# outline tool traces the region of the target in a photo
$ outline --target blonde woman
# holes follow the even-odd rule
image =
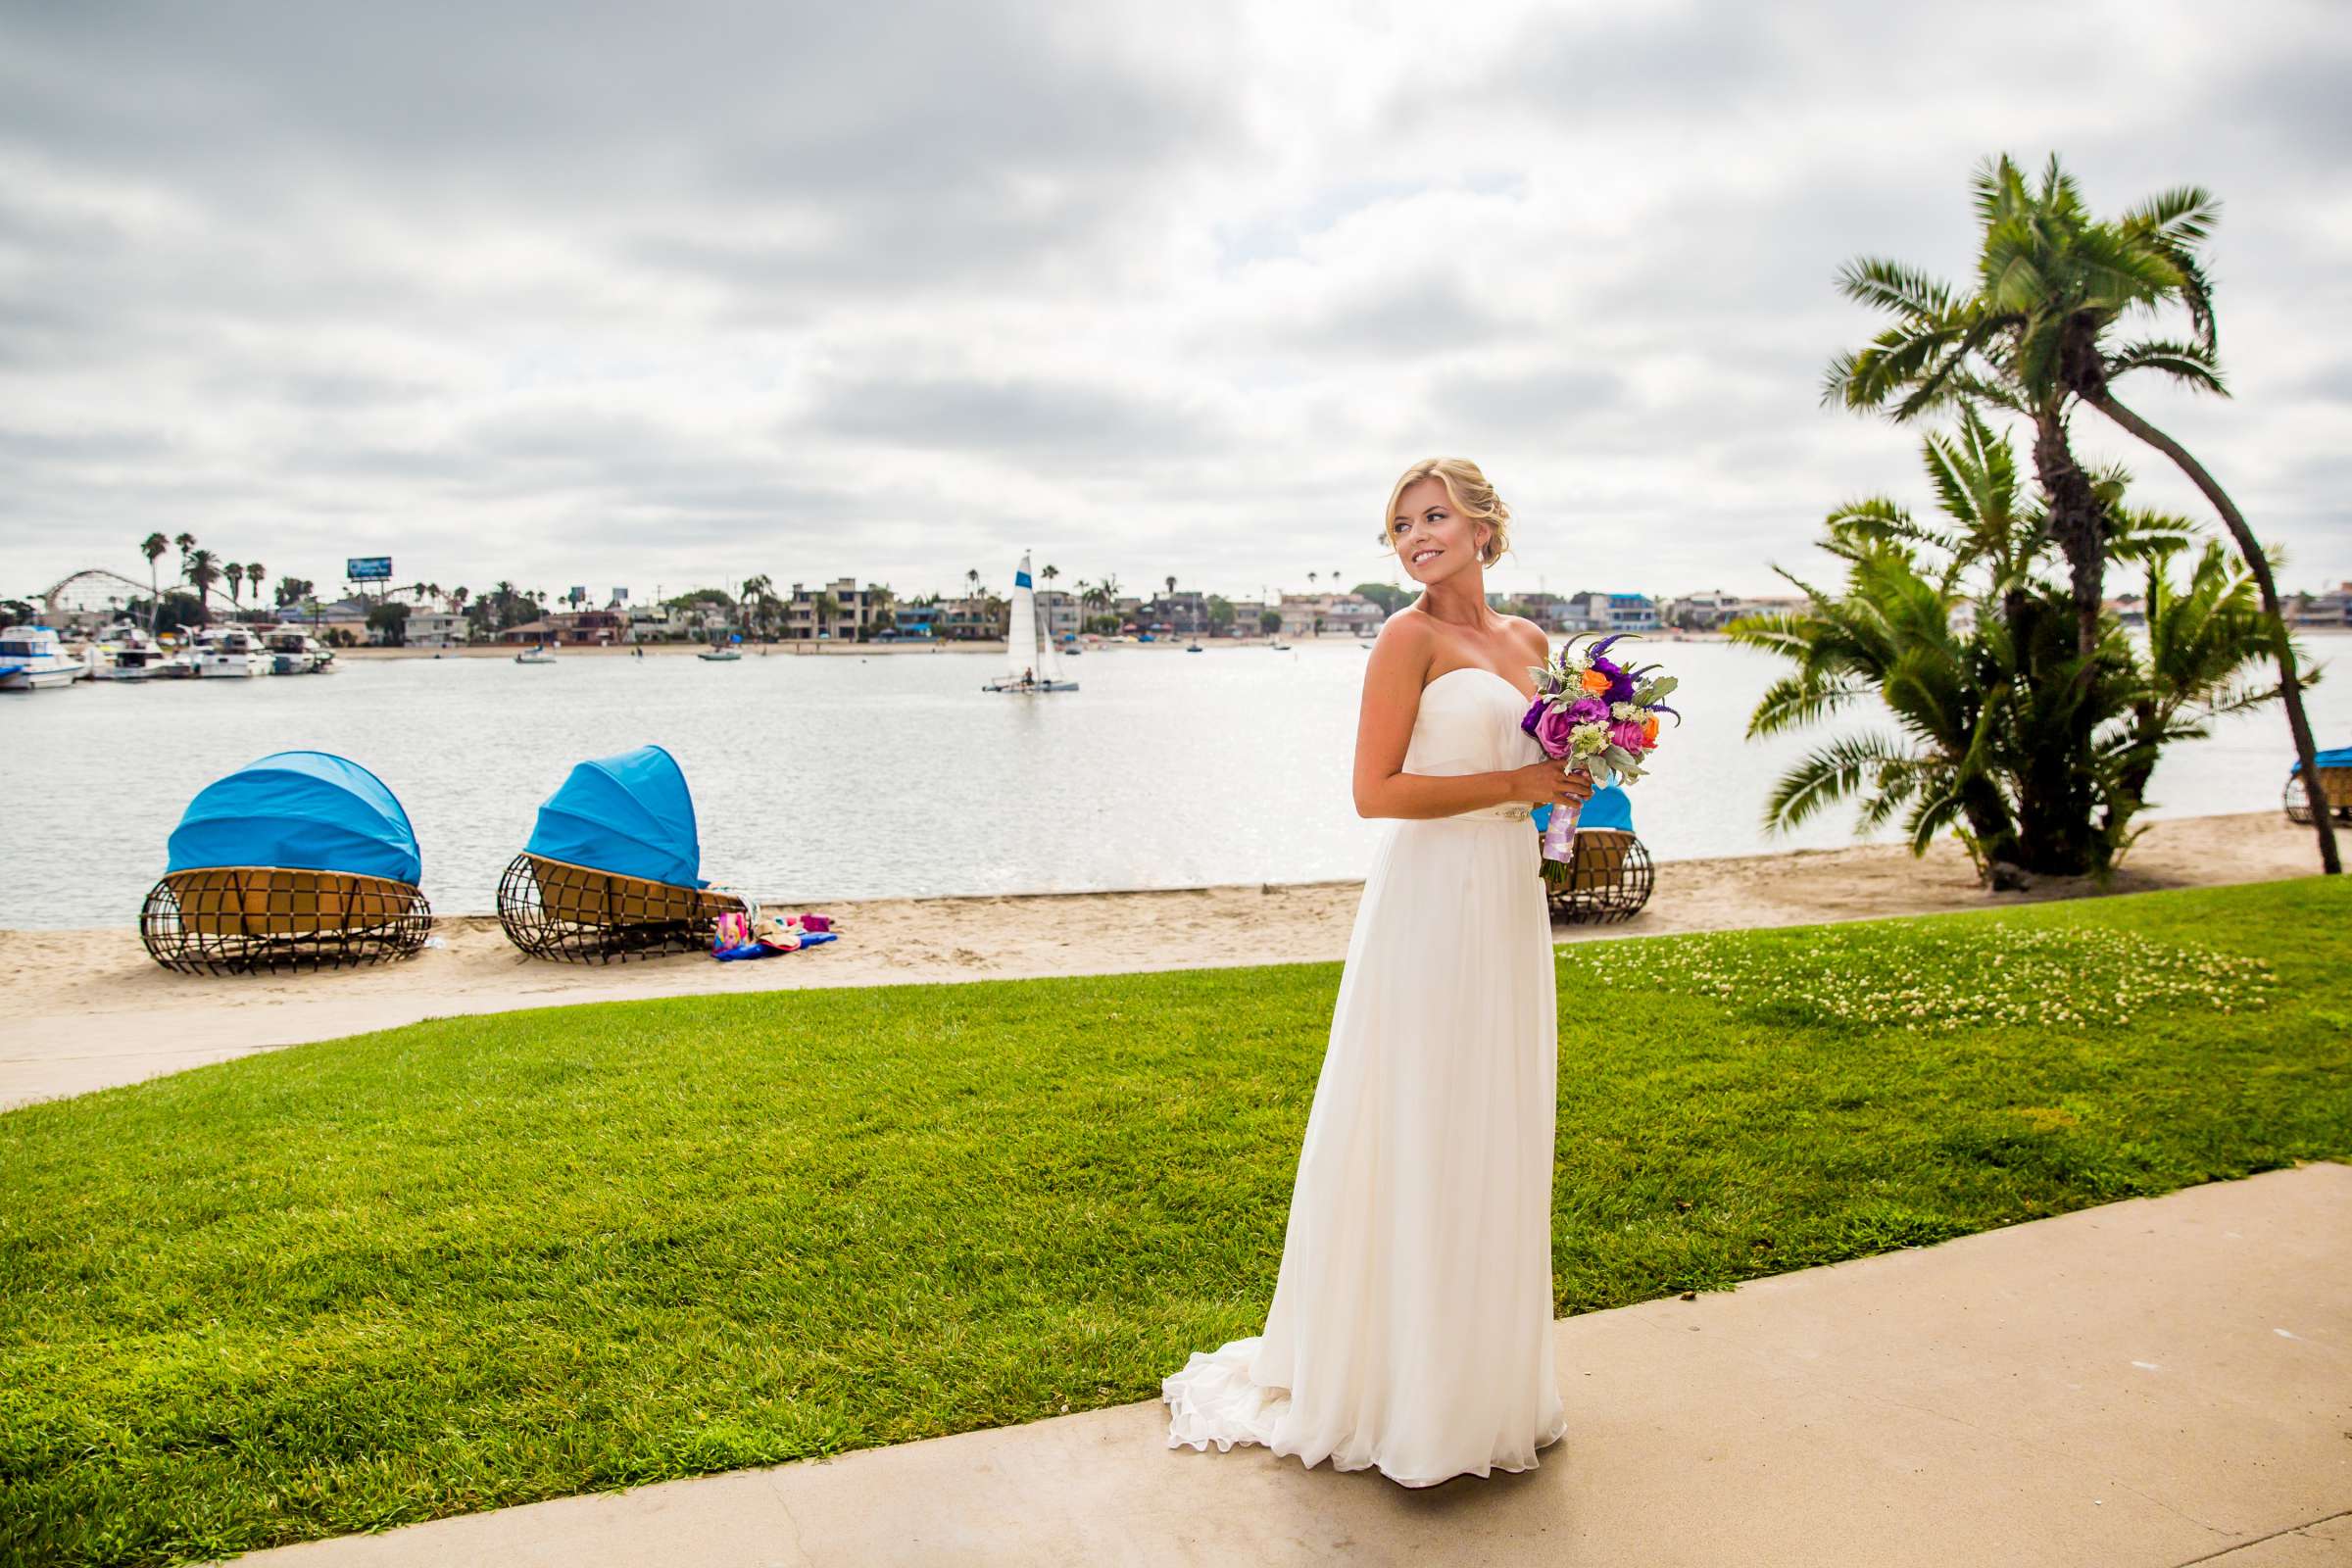
[[[1394,820],[1376,850],[1356,916],[1296,1178],[1277,1288],[1261,1334],[1194,1355],[1163,1384],[1172,1446],[1250,1444],[1340,1470],[1374,1468],[1409,1488],[1537,1466],[1537,1451],[1565,1431],[1553,1354],[1550,1219],[1556,1082],[1556,1019],[1551,939],[1531,808],[1589,797],[1591,777],[1546,760],[1520,725],[1549,645],[1540,627],[1488,608],[1482,575],[1509,544],[1509,511],[1474,463],[1435,458],[1410,466],[1393,487],[1382,536],[1423,593],[1384,625],[1366,670],[1354,755],[1353,799],[1360,815]]]

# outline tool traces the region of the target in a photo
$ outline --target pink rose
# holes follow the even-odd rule
[[[1643,725],[1638,721],[1627,720],[1614,723],[1610,726],[1608,733],[1612,743],[1637,756],[1649,748],[1650,743]]]
[[[1539,699],[1523,718],[1521,728],[1536,739],[1547,757],[1555,759],[1565,757],[1568,753],[1573,720],[1569,713],[1551,707],[1546,701]]]

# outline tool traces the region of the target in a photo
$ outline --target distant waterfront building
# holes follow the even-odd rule
[[[1636,593],[1611,593],[1608,597],[1609,630],[1620,632],[1654,630],[1661,625],[1655,603],[1647,596]]]
[[[875,621],[876,605],[872,586],[860,589],[854,577],[844,577],[812,590],[796,581],[785,604],[783,634],[787,640],[810,640],[822,633],[830,640],[845,641],[859,639]],[[819,594],[829,594],[834,602],[834,614],[820,623],[816,604]]]
[[[1171,635],[1199,635],[1207,631],[1206,595],[1200,591],[1185,590],[1156,595],[1139,606],[1135,617],[1137,624],[1145,629],[1163,629]]]
[[[1234,614],[1229,635],[1251,637],[1262,636],[1261,618],[1268,607],[1263,601],[1243,600],[1230,602]]]
[[[1009,610],[1004,601],[992,601],[986,595],[945,601],[940,608],[943,612],[938,619],[939,635],[949,640],[973,641],[997,640],[1006,637]]]
[[[463,613],[445,611],[413,611],[404,623],[404,640],[410,647],[448,648],[463,646],[471,641],[471,625]]]
[[[892,610],[890,623],[874,633],[875,638],[887,641],[933,641],[938,638],[942,608],[935,605],[896,605]]]
[[[630,604],[626,608],[629,640],[635,642],[682,639],[690,630],[684,612],[672,610],[657,604]]]
[[[1039,588],[1035,590],[1035,607],[1040,623],[1047,635],[1057,642],[1081,630],[1085,612],[1076,595],[1066,590]]]
[[[1373,635],[1385,621],[1386,613],[1377,603],[1351,592],[1332,594],[1283,594],[1279,607],[1283,636],[1315,636],[1318,624],[1324,634]]]
[[[604,610],[556,612],[539,618],[508,629],[500,634],[498,641],[507,644],[556,643],[568,646],[607,646],[625,641],[629,623],[625,613]]]
[[[1690,630],[1717,630],[1739,612],[1740,597],[1718,590],[1690,593],[1668,600],[1661,609],[1661,618],[1668,624]]]
[[[2320,627],[2352,627],[2352,582],[2342,582],[2333,590],[2318,594],[2290,596],[2281,607],[2285,618],[2293,625]]]
[[[1609,628],[1609,595],[1601,592],[1580,591],[1561,598],[1553,608],[1550,629],[1565,633],[1604,630]]]

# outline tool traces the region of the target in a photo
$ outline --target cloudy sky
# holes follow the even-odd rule
[[[155,528],[327,584],[348,555],[391,553],[402,581],[671,591],[765,571],[784,583],[853,573],[919,594],[978,570],[999,588],[1025,545],[1075,578],[1163,579],[1233,594],[1395,575],[1373,537],[1393,475],[1415,457],[1459,452],[1482,462],[1520,518],[1495,587],[1775,590],[1771,562],[1806,569],[1817,519],[1839,497],[1884,490],[1921,502],[1913,434],[1818,406],[1823,364],[1877,326],[1832,287],[1842,260],[1886,254],[1959,277],[1972,249],[1966,178],[1981,156],[2061,154],[2102,211],[2191,181],[2225,200],[2213,255],[2232,401],[2137,388],[2140,410],[2191,443],[2288,560],[2289,588],[2352,579],[2352,9],[2337,4],[1890,5],[1026,4],[143,4],[0,0],[0,592],[24,594],[82,565],[145,575],[134,541]],[[2154,456],[2131,453],[2148,499],[2193,504]],[[2080,444],[2097,456],[2131,452],[2084,414]]]

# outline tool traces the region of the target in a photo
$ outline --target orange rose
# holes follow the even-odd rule
[[[1610,689],[1610,680],[1608,676],[1594,669],[1587,669],[1582,674],[1582,683],[1588,692],[1597,695],[1605,694]]]
[[[1654,746],[1659,730],[1659,724],[1654,714],[1645,715],[1642,722],[1645,738],[1650,745]]]

